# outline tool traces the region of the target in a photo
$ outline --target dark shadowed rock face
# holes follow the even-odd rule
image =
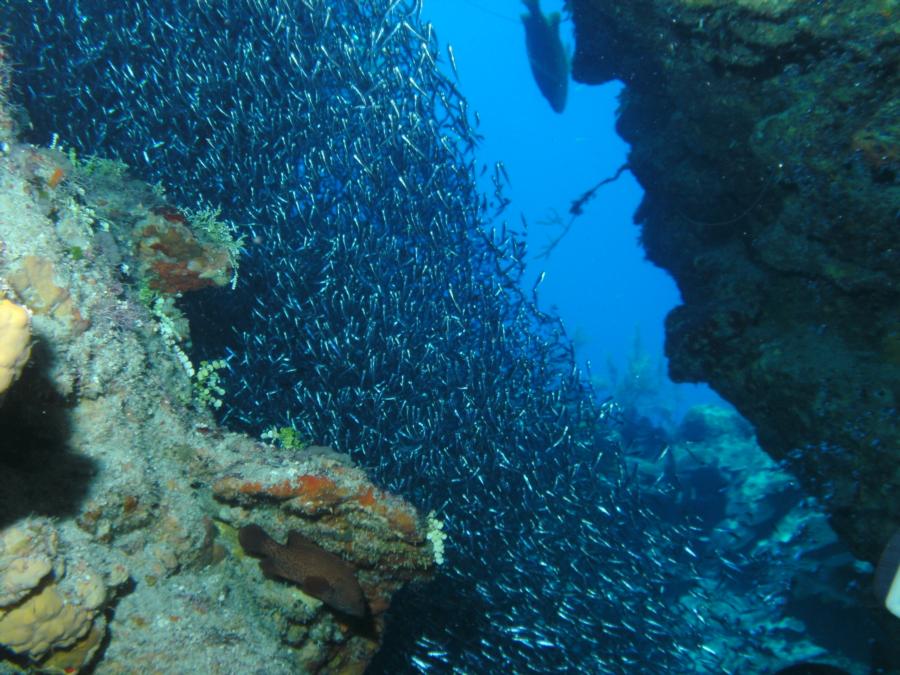
[[[675,276],[685,302],[667,318],[667,351],[675,380],[708,382],[755,424],[762,445],[777,459],[785,459],[809,489],[824,499],[837,529],[861,557],[875,561],[900,518],[900,442],[896,408],[900,393],[900,184],[900,8],[886,1],[708,0],[572,0],[577,42],[572,75],[579,81],[598,84],[617,77],[626,83],[618,131],[632,146],[630,166],[647,193],[636,217],[649,258]]]

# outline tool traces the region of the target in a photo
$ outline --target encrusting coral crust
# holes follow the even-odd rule
[[[184,216],[155,190],[117,170],[101,175],[86,170],[103,162],[77,160],[55,148],[38,148],[16,141],[12,134],[0,150],[0,392],[0,575],[0,672],[96,673],[171,672],[255,672],[263,663],[267,673],[361,672],[378,649],[391,596],[406,582],[427,577],[434,565],[433,547],[425,537],[425,521],[409,504],[378,489],[348,459],[332,451],[276,448],[218,428],[209,411],[194,395],[196,385],[185,366],[186,329],[173,293],[226,284],[234,273],[234,249],[193,235]],[[236,529],[256,521],[281,539],[289,529],[303,533],[322,554],[318,560],[357,572],[368,613],[345,616],[282,580],[267,580],[237,543]],[[9,120],[0,91],[0,123]]]

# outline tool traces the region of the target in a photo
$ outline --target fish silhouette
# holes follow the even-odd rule
[[[548,101],[555,112],[562,113],[566,104],[569,69],[569,61],[559,35],[560,14],[555,12],[545,16],[541,11],[538,0],[521,0],[530,12],[521,16],[525,28],[527,53],[533,76],[542,94]]]

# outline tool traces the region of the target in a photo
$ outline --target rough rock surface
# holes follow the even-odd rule
[[[0,52],[0,302],[16,301],[33,314],[31,359],[0,402],[0,672],[93,673],[251,673],[362,672],[379,646],[391,597],[406,582],[427,576],[435,563],[428,521],[403,500],[379,490],[344,456],[324,448],[278,448],[217,428],[209,409],[220,390],[213,365],[194,369],[184,350],[188,329],[171,292],[225,284],[234,268],[220,242],[197,239],[180,211],[166,205],[161,191],[127,177],[122,166],[17,142],[3,98],[4,69]],[[237,544],[234,526],[261,521],[274,532],[297,529],[352,567],[366,596],[367,616],[349,621],[287,582],[266,580]],[[153,222],[153,240],[146,233],[146,223]]]
[[[632,145],[629,166],[647,192],[636,217],[649,258],[674,275],[685,302],[667,318],[667,350],[673,379],[707,382],[755,425],[761,445],[776,459],[784,459],[809,490],[824,500],[835,527],[859,556],[874,561],[900,520],[900,473],[897,401],[900,396],[900,184],[900,3],[892,0],[798,2],[790,0],[571,0],[577,40],[572,76],[583,83],[600,83],[617,78],[626,83],[617,130]]]

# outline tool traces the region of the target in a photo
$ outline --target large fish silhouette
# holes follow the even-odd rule
[[[540,11],[539,0],[522,0],[530,13],[521,16],[525,28],[527,52],[533,76],[542,94],[548,101],[555,112],[562,113],[566,103],[569,71],[569,61],[559,35],[560,14],[556,12],[546,16]]]

